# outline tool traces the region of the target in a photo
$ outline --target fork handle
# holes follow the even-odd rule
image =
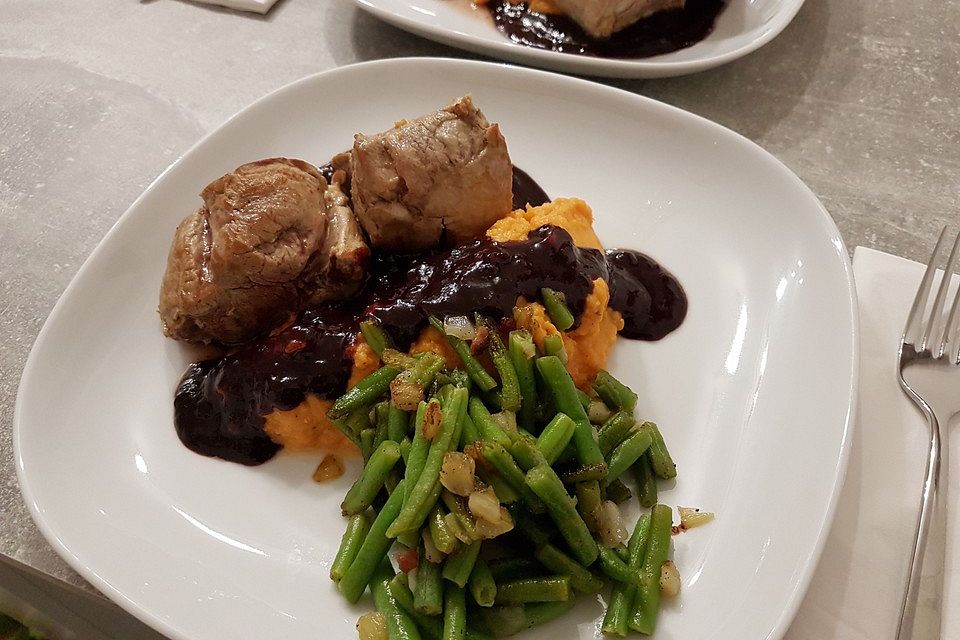
[[[925,552],[932,524],[935,520],[937,528],[945,528],[945,513],[934,513],[943,510],[944,496],[940,495],[940,488],[946,489],[946,482],[941,483],[941,471],[945,474],[947,469],[942,460],[940,426],[936,416],[929,408],[921,406],[928,421],[931,436],[922,495],[922,502],[914,536],[908,583],[901,605],[896,640],[910,640],[913,632]],[[940,507],[934,509],[939,501]]]

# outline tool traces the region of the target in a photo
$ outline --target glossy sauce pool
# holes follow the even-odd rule
[[[517,298],[538,299],[540,288],[549,287],[562,292],[578,323],[596,278],[607,280],[611,291],[610,306],[622,313],[625,323],[621,336],[642,340],[659,340],[682,324],[688,303],[679,282],[652,259],[632,250],[599,250],[577,247],[566,230],[548,224],[532,231],[523,241],[497,242],[485,238],[461,247],[414,255],[374,254],[366,287],[350,300],[325,304],[302,312],[291,325],[234,349],[221,356],[190,365],[175,394],[175,425],[181,441],[195,452],[249,465],[265,463],[281,448],[264,433],[265,416],[275,410],[289,410],[301,404],[308,393],[331,399],[344,393],[352,366],[352,349],[361,319],[375,318],[400,348],[406,349],[427,323],[428,316],[470,315],[477,311],[497,321],[510,318]],[[545,203],[550,198],[529,175],[517,168],[514,177],[514,203],[517,208]]]

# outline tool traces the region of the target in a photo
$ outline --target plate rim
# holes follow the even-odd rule
[[[22,371],[14,407],[12,430],[13,451],[19,489],[33,521],[52,548],[73,570],[129,613],[165,635],[180,640],[191,640],[167,620],[127,596],[91,567],[83,563],[45,520],[26,475],[20,441],[24,408],[23,393],[37,366],[39,349],[63,312],[65,304],[96,257],[101,253],[122,224],[166,175],[225,126],[275,96],[320,78],[353,73],[357,68],[448,65],[481,68],[499,68],[501,72],[535,76],[590,87],[594,90],[683,117],[692,117],[718,134],[747,145],[764,156],[786,177],[816,201],[820,222],[825,223],[829,241],[838,249],[846,291],[847,312],[850,319],[850,372],[846,387],[846,407],[838,460],[831,470],[832,488],[818,528],[817,540],[804,562],[804,567],[774,625],[766,635],[764,640],[776,640],[783,637],[795,616],[811,583],[832,526],[848,466],[856,422],[860,361],[860,324],[857,295],[850,254],[835,222],[816,194],[786,165],[763,147],[735,131],[704,117],[649,97],[599,83],[554,72],[515,66],[506,63],[439,57],[403,57],[376,60],[347,65],[308,75],[281,86],[246,105],[204,135],[160,173],[116,220],[88,256],[57,300],[37,335]]]
[[[792,5],[777,13],[760,36],[741,46],[727,52],[695,60],[681,61],[657,61],[653,58],[628,59],[601,58],[543,50],[514,43],[506,39],[490,40],[457,30],[438,27],[388,9],[381,4],[382,0],[352,0],[355,6],[398,28],[441,44],[519,64],[529,64],[544,69],[602,77],[628,79],[648,79],[683,76],[718,67],[750,54],[770,42],[786,29],[803,7],[805,0],[788,0]]]

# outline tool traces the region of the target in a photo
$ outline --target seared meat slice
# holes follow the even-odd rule
[[[307,306],[324,300],[345,298],[357,292],[363,282],[370,252],[350,205],[349,199],[344,193],[341,186],[346,178],[343,171],[336,171],[333,175],[333,180],[325,190],[324,197],[328,221],[326,235],[318,255],[320,260],[316,267],[308,270],[308,280],[302,284]]]
[[[343,211],[336,211],[336,223],[331,222],[325,197],[327,184],[315,167],[303,161],[280,158],[245,164],[207,186],[201,194],[205,205],[182,221],[175,235],[161,289],[159,310],[166,335],[176,338],[204,342],[238,343],[264,332],[281,323],[304,305],[355,290],[361,284],[368,251],[357,248],[362,239],[354,221],[352,231]]]
[[[555,5],[579,24],[587,33],[596,38],[606,38],[639,20],[661,10],[683,8],[686,0],[553,0]]]
[[[438,111],[411,121],[398,123],[395,128],[377,135],[356,134],[351,161],[351,193],[355,213],[374,247],[389,250],[418,250],[436,246],[443,240],[450,244],[458,244],[480,236],[494,222],[509,213],[512,203],[512,166],[505,141],[497,125],[491,125],[467,95]]]

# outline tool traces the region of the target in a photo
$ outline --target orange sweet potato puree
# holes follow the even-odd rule
[[[514,319],[519,327],[529,330],[539,348],[543,348],[543,339],[549,335],[561,334],[568,356],[567,368],[578,387],[586,388],[600,369],[604,368],[609,353],[623,324],[622,318],[618,312],[609,308],[609,290],[606,281],[598,278],[586,302],[579,328],[562,334],[553,324],[541,304],[520,298],[514,310]],[[275,410],[265,417],[265,432],[277,443],[290,450],[319,449],[347,455],[357,455],[357,449],[332,423],[325,415],[333,402],[310,394],[302,404],[288,411]],[[560,226],[569,232],[577,245],[602,250],[602,246],[592,226],[593,218],[591,208],[580,199],[561,199],[539,206],[515,211],[493,224],[486,234],[495,241],[523,240],[530,231],[546,224]],[[435,328],[426,327],[411,347],[411,353],[430,351],[443,356],[450,368],[460,365],[459,359],[446,340]],[[370,346],[359,335],[354,348],[354,363],[347,387],[351,387],[381,366],[379,358]]]
[[[606,362],[619,330],[623,329],[623,321],[620,313],[608,307],[610,290],[604,280],[596,279],[592,293],[587,297],[579,328],[563,334],[554,326],[541,304],[520,299],[514,310],[514,318],[518,326],[530,331],[538,348],[543,349],[543,339],[548,335],[561,334],[568,357],[567,368],[579,388],[586,388]],[[584,201],[573,198],[560,198],[550,203],[515,211],[497,222],[488,230],[487,235],[496,241],[522,240],[531,231],[545,224],[551,224],[566,229],[577,245],[602,250],[602,245],[593,228],[592,210]]]
[[[286,449],[295,450],[322,449],[329,452],[350,455],[359,453],[355,445],[339,431],[326,415],[334,401],[320,398],[313,394],[307,394],[305,401],[293,409],[285,411],[275,410],[265,417],[264,430],[271,439]],[[379,357],[360,335],[354,347],[353,365],[348,384],[348,388],[379,368],[380,364]]]

